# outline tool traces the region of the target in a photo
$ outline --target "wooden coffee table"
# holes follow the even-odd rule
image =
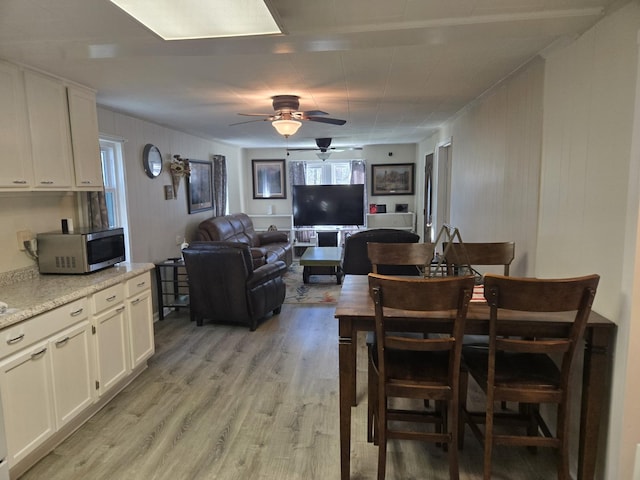
[[[340,285],[344,275],[341,269],[342,247],[308,247],[300,259],[300,265],[303,266],[303,282],[308,284],[310,275],[336,275],[336,284]]]

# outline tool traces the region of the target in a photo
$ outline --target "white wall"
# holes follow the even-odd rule
[[[602,275],[593,308],[618,324],[605,474],[608,479],[631,478],[635,445],[640,442],[640,418],[637,405],[640,400],[636,376],[626,370],[635,367],[626,357],[633,352],[628,345],[638,343],[638,339],[630,337],[630,321],[637,323],[640,319],[628,317],[632,294],[629,270],[633,270],[638,216],[637,185],[638,156],[631,157],[634,111],[636,107],[636,82],[638,63],[637,37],[640,26],[640,8],[636,1],[603,20],[569,47],[550,54],[546,60],[544,115],[544,132],[539,229],[536,274],[542,276],[578,275],[595,272]]]
[[[170,257],[179,255],[179,247],[175,237],[183,237],[190,241],[199,223],[213,215],[211,210],[189,215],[186,196],[186,179],[182,180],[177,193],[177,199],[164,200],[164,185],[171,185],[171,178],[167,164],[175,153],[192,160],[211,160],[213,155],[225,155],[228,171],[229,193],[229,210],[233,211],[238,208],[241,202],[239,183],[239,169],[240,149],[187,134],[103,108],[98,108],[98,120],[100,133],[123,138],[129,217],[130,236],[132,248],[128,259],[135,262],[154,262]],[[166,163],[159,177],[152,179],[145,174],[142,164],[142,151],[147,143],[157,145]]]
[[[542,118],[542,93],[544,65],[541,59],[536,59],[480,99],[467,107],[443,127],[439,134],[421,144],[420,151],[431,154],[441,142],[452,140],[450,223],[459,229],[463,240],[471,242],[516,241],[516,256],[511,268],[512,275],[531,275],[535,260]]]
[[[0,252],[0,272],[15,270],[38,265],[25,252],[18,249],[17,232],[21,230],[29,230],[34,234],[61,229],[60,219],[65,218],[75,218],[75,194],[69,193],[23,192],[25,193],[6,193],[0,194]]]

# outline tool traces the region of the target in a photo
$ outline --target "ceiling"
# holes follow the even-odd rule
[[[242,147],[313,147],[317,137],[333,137],[332,146],[359,146],[390,143],[413,143],[423,140],[460,109],[542,51],[564,44],[589,28],[612,9],[628,2],[617,0],[269,0],[285,35],[202,40],[164,41],[106,0],[0,0],[0,58],[23,63],[95,88],[100,105],[180,130]],[[237,113],[272,113],[271,96],[284,94],[299,95],[301,110],[321,110],[347,122],[343,127],[306,121],[298,132],[286,141],[265,121],[228,126],[249,119]]]

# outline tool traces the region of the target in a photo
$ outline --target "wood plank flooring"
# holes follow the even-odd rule
[[[209,324],[199,327],[189,321],[188,312],[174,313],[156,324],[156,354],[149,360],[149,368],[100,412],[23,476],[23,480],[138,480],[218,479],[223,480],[299,480],[339,478],[338,365],[338,331],[333,306],[285,304],[280,315],[266,320],[254,333],[245,328]],[[446,454],[432,444],[394,440],[389,445],[387,479],[448,479]],[[366,442],[366,351],[363,339],[359,338],[358,406],[353,409],[352,480],[376,479],[377,447]],[[522,449],[509,448],[495,452],[494,478],[514,480],[547,480],[555,477],[555,455],[542,449],[535,456]],[[482,453],[476,440],[467,431],[465,447],[460,456],[461,480],[481,478]]]

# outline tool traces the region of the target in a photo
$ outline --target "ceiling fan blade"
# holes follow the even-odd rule
[[[258,116],[269,117],[273,116],[273,114],[257,113],[238,113],[238,115],[245,116]]]
[[[264,121],[269,121],[272,119],[268,118],[262,118],[264,119],[248,120],[246,121],[229,124],[229,126],[233,126],[238,125],[250,123]]]
[[[318,110],[315,110],[311,111],[297,112],[301,114],[301,118],[306,119],[310,117],[324,115],[328,115],[328,113],[323,111]]]
[[[332,118],[320,117],[309,116],[311,117],[306,118],[307,120],[312,121],[336,125],[344,125],[346,122],[346,120],[336,119]]]

